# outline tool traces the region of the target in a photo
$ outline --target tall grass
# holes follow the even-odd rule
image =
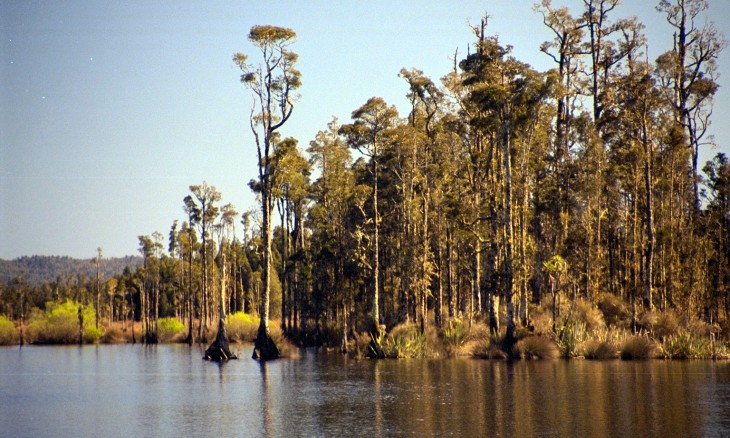
[[[715,357],[715,350],[709,339],[695,335],[682,329],[680,332],[665,339],[662,345],[665,357],[672,359],[709,359]]]
[[[619,353],[615,343],[609,340],[603,340],[592,338],[582,343],[578,350],[580,355],[588,359],[601,360],[614,359],[618,357]]]
[[[621,344],[620,353],[620,358],[626,360],[648,359],[657,357],[657,346],[654,341],[647,336],[642,334],[636,334],[625,337]]]
[[[560,350],[553,340],[546,336],[539,335],[541,336],[528,336],[518,341],[515,346],[515,355],[525,359],[554,359],[560,357]]]

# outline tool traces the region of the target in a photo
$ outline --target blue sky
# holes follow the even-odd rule
[[[486,10],[491,16],[488,33],[498,34],[502,43],[514,46],[514,56],[542,71],[551,67],[551,60],[539,51],[540,43],[552,37],[532,8],[533,0],[431,1],[225,1],[207,2],[167,1],[0,1],[0,258],[9,259],[25,255],[66,255],[82,258],[93,257],[100,246],[107,257],[137,254],[137,236],[158,231],[166,236],[173,221],[185,219],[182,207],[189,185],[206,181],[223,193],[222,203],[233,203],[240,213],[257,205],[246,183],[256,175],[254,145],[247,121],[250,98],[230,57],[239,50],[258,58],[245,37],[253,24],[272,24],[294,28],[299,37],[293,48],[299,54],[303,83],[300,102],[282,133],[297,138],[302,149],[336,115],[342,122],[371,96],[380,96],[407,115],[406,82],[397,76],[401,67],[421,69],[435,81],[450,70],[455,49],[463,56],[473,39],[468,24],[477,22]],[[646,26],[651,60],[671,46],[672,34],[662,15],[654,11],[654,1],[626,0],[613,17],[637,15]],[[724,84],[730,79],[730,48],[720,58],[720,82],[711,131],[720,149],[705,152],[703,162],[719,151],[730,153],[730,126],[724,121],[730,113],[730,92]],[[730,1],[714,0],[709,16],[726,36],[730,37]],[[577,0],[553,1],[571,6],[575,14],[583,3]]]

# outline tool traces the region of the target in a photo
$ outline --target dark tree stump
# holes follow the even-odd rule
[[[261,362],[280,358],[280,352],[277,346],[264,327],[260,325],[254,345],[254,349],[252,358]]]
[[[224,319],[219,319],[219,325],[218,332],[215,340],[208,348],[205,352],[203,359],[218,362],[224,362],[233,359],[237,359],[236,355],[230,351],[226,328]]]

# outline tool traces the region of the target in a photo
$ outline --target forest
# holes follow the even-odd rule
[[[243,212],[222,201],[222,193],[205,182],[189,186],[190,193],[181,193],[181,214],[166,233],[138,236],[142,264],[110,277],[101,274],[101,250],[96,261],[96,274],[70,285],[51,280],[35,286],[18,278],[0,283],[0,343],[30,342],[209,342],[223,320],[233,341],[258,341],[271,330],[278,345],[325,346],[368,357],[436,356],[638,358],[730,358],[730,160],[723,152],[702,163],[714,140],[707,133],[713,118],[713,97],[720,87],[716,61],[728,43],[714,25],[705,21],[706,0],[660,0],[657,7],[672,27],[674,48],[651,61],[646,54],[648,43],[638,17],[621,17],[618,0],[583,0],[581,9],[557,8],[545,0],[534,8],[554,37],[538,48],[555,66],[542,72],[511,56],[511,47],[489,33],[489,16],[474,25],[467,55],[454,55],[452,71],[436,81],[414,68],[399,71],[410,107],[406,115],[376,96],[353,109],[348,121],[333,120],[312,139],[296,139],[280,134],[294,111],[302,74],[296,69],[295,30],[270,26],[254,26],[248,36],[260,59],[238,52],[232,58],[254,100],[249,119],[256,146],[244,145],[260,169],[248,185],[260,201],[259,208]],[[41,332],[64,314],[67,334],[53,340]]]

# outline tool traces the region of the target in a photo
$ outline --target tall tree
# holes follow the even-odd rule
[[[184,200],[187,210],[192,212],[191,218],[194,224],[198,225],[199,231],[202,241],[201,251],[202,255],[202,320],[199,328],[199,338],[206,341],[208,324],[212,318],[212,301],[209,288],[208,251],[210,232],[219,213],[219,208],[215,205],[221,198],[221,194],[214,186],[210,186],[205,181],[200,185],[194,185],[188,186],[193,195],[188,195]]]
[[[222,362],[232,359],[237,359],[236,355],[230,351],[226,325],[226,306],[227,284],[227,250],[230,245],[230,239],[233,232],[234,219],[238,214],[232,204],[225,204],[221,209],[221,213],[219,221],[215,224],[214,228],[218,235],[218,240],[221,280],[219,303],[219,317],[218,330],[214,342],[206,349],[204,359],[218,362]]]
[[[372,206],[372,215],[371,220],[373,227],[372,284],[373,291],[372,296],[372,311],[369,331],[376,336],[380,329],[381,320],[380,309],[380,261],[379,246],[380,223],[381,219],[378,202],[380,166],[384,149],[386,144],[386,136],[389,130],[393,128],[397,120],[398,114],[394,106],[389,106],[381,97],[371,97],[364,105],[352,112],[354,123],[345,125],[340,128],[340,133],[345,136],[350,147],[357,150],[370,159],[369,171],[372,177],[373,183],[371,194]]]
[[[263,222],[262,231],[264,256],[263,265],[263,294],[260,325],[254,348],[253,357],[262,360],[277,359],[280,353],[269,333],[269,307],[271,284],[272,246],[272,221],[273,199],[272,192],[274,181],[272,160],[276,145],[275,136],[280,128],[290,119],[297,96],[296,91],[301,85],[301,74],[296,68],[298,55],[289,48],[295,40],[296,34],[292,29],[268,25],[252,26],[247,38],[259,51],[262,57],[262,64],[254,65],[247,62],[248,56],[240,52],[234,54],[233,61],[242,70],[241,81],[253,94],[254,99],[250,114],[250,127],[255,139],[258,161],[258,179],[257,184],[261,194],[262,218]]]
[[[482,28],[477,34],[477,52],[461,62],[461,66],[465,73],[464,82],[472,86],[469,98],[481,109],[480,124],[486,132],[490,132],[500,149],[502,159],[503,191],[503,203],[499,220],[503,229],[504,237],[502,243],[504,250],[504,256],[502,270],[503,288],[507,311],[506,320],[506,333],[503,347],[507,352],[511,352],[515,339],[514,282],[514,232],[512,164],[512,155],[513,141],[536,121],[539,108],[543,105],[549,88],[541,75],[535,71],[528,65],[508,56],[511,48],[501,46],[496,37],[484,37]]]
[[[699,214],[700,208],[698,162],[700,145],[709,125],[712,108],[712,98],[718,89],[717,78],[717,58],[728,43],[711,22],[700,28],[698,23],[702,13],[708,9],[708,0],[660,0],[657,10],[665,13],[667,22],[674,28],[674,46],[672,50],[660,56],[657,61],[657,66],[664,81],[663,86],[672,93],[668,97],[674,106],[676,119],[685,133],[687,143],[691,151],[691,179],[693,187],[694,212]]]

